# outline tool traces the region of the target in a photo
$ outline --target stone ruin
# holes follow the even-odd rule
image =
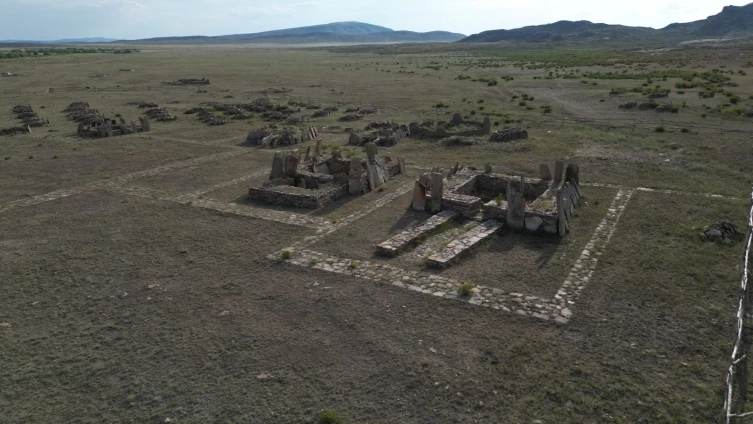
[[[200,78],[202,79],[181,79],[173,81],[166,82],[162,82],[165,84],[170,85],[206,85],[210,84],[210,83],[209,79],[205,78]]]
[[[30,105],[18,105],[12,108],[12,112],[15,114],[17,119],[21,121],[22,126],[5,128],[0,129],[0,135],[13,135],[18,134],[31,133],[31,128],[44,126],[49,124],[49,121],[43,119],[34,111]]]
[[[528,133],[526,129],[520,128],[507,128],[502,130],[494,132],[490,137],[490,141],[495,142],[506,142],[524,139],[528,139]]]
[[[738,230],[736,226],[732,222],[725,220],[721,220],[712,225],[703,228],[700,234],[701,241],[718,242],[725,244],[730,244],[732,240],[744,237],[744,233]]]
[[[90,124],[103,119],[103,117],[98,110],[90,109],[89,103],[83,102],[73,102],[65,109],[62,111],[68,113],[68,118],[76,122]]]
[[[163,122],[168,122],[177,120],[177,117],[169,113],[166,108],[161,108],[157,106],[148,110],[144,113],[147,117],[156,121]]]
[[[368,158],[364,160],[356,158],[343,159],[337,151],[325,160],[320,159],[321,139],[318,139],[314,152],[309,146],[302,160],[300,149],[289,152],[275,152],[269,181],[261,187],[253,187],[249,189],[248,198],[272,204],[294,207],[316,209],[347,195],[359,195],[376,189],[388,181],[391,177],[405,172],[405,161],[399,156],[396,163],[388,156],[383,158],[378,155],[378,147],[372,143],[364,145]]]
[[[150,126],[149,119],[139,117],[140,124],[137,127],[132,120],[129,126],[122,117],[117,121],[113,119],[101,118],[92,122],[80,122],[77,131],[77,135],[84,137],[110,137],[120,135],[135,134],[141,132],[146,132],[150,131]]]
[[[351,130],[348,143],[351,145],[361,146],[367,143],[373,143],[379,146],[386,147],[393,146],[400,142],[403,138],[408,137],[410,133],[408,126],[386,121],[374,121],[365,127],[366,131],[377,129],[368,133],[362,133]]]
[[[472,220],[480,222],[427,258],[427,266],[444,268],[449,266],[474,248],[499,232],[503,227],[534,234],[548,234],[562,238],[567,232],[576,208],[580,203],[579,166],[571,163],[565,170],[563,162],[556,161],[554,177],[547,165],[540,165],[540,179],[533,179],[493,173],[488,164],[484,173],[473,169],[465,170],[456,163],[446,174],[438,167],[421,176],[415,184],[411,207],[415,210],[430,212],[434,215],[423,224],[406,230],[377,245],[377,253],[388,256],[394,256],[417,245],[421,239],[442,228],[443,224],[456,220]]]
[[[228,121],[221,118],[217,116],[203,107],[198,107],[200,108],[191,109],[191,111],[195,111],[199,120],[207,125],[212,126],[218,126],[227,124]]]
[[[16,116],[17,119],[21,120],[22,124],[23,124],[29,127],[39,127],[44,126],[49,124],[49,121],[41,119],[38,114],[34,111],[30,105],[18,105],[13,107],[12,111]]]
[[[489,135],[491,131],[491,122],[489,117],[485,117],[483,122],[464,120],[460,113],[455,113],[450,122],[440,121],[426,121],[422,123],[418,123],[414,122],[409,125],[409,132],[414,136],[418,138],[441,139],[456,136],[464,137]]]
[[[259,146],[265,148],[271,148],[290,145],[295,145],[312,140],[319,140],[319,132],[315,126],[311,126],[303,130],[293,128],[283,128],[281,131],[273,133],[266,128],[251,130],[247,136],[244,145]]]

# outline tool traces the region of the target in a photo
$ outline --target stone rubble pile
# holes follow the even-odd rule
[[[155,107],[146,111],[144,114],[151,119],[161,122],[166,122],[173,121],[177,120],[177,117],[169,113],[166,108]]]
[[[520,128],[509,128],[498,131],[496,131],[490,136],[490,141],[497,142],[507,142],[516,140],[527,139],[528,137],[528,133],[526,129]]]
[[[724,220],[719,220],[715,224],[705,227],[700,233],[701,240],[714,242],[718,241],[728,245],[733,239],[743,237],[744,235],[732,222]]]
[[[393,122],[389,122],[380,126],[372,127],[370,123],[365,129],[378,128],[377,130],[366,134],[355,131],[351,129],[348,144],[356,146],[361,146],[367,143],[373,143],[382,147],[388,147],[396,145],[404,138],[409,136],[408,127],[404,125],[399,125]]]
[[[65,109],[62,111],[68,113],[68,118],[75,122],[87,124],[91,124],[99,121],[103,119],[103,117],[98,110],[90,109],[89,104],[85,102],[73,102]]]
[[[206,85],[210,84],[210,83],[209,79],[205,78],[201,78],[199,79],[181,79],[174,81],[164,82],[164,84],[171,85]]]
[[[49,124],[49,122],[44,120],[34,111],[30,105],[18,105],[13,107],[12,111],[16,116],[25,126],[30,127],[39,127],[44,126]]]
[[[217,116],[210,112],[205,108],[202,107],[198,109],[197,117],[200,121],[210,126],[218,126],[227,124],[227,121]]]

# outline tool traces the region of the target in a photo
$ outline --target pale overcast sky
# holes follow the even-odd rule
[[[97,37],[128,39],[164,36],[238,34],[343,21],[359,21],[401,30],[425,31],[442,30],[471,34],[492,29],[507,29],[554,22],[560,20],[578,20],[660,28],[672,23],[693,21],[718,13],[726,5],[744,5],[751,1],[707,0],[654,1],[650,0],[612,1],[596,0],[565,1],[545,0],[322,0],[15,0],[0,0],[0,39],[19,39],[46,40],[66,38]]]

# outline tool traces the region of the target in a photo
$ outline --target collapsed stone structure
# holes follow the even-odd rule
[[[581,196],[579,182],[579,166],[571,163],[565,169],[563,161],[556,161],[554,176],[547,165],[540,165],[540,179],[533,179],[493,173],[489,165],[484,172],[461,168],[457,162],[446,174],[437,167],[430,173],[423,174],[415,183],[411,207],[416,210],[429,212],[435,215],[424,224],[402,232],[377,246],[377,252],[391,257],[417,244],[419,239],[435,231],[444,224],[453,220],[470,219],[482,222],[450,242],[438,252],[428,257],[426,265],[442,268],[449,266],[480,243],[496,234],[504,227],[517,231],[552,235],[562,237],[567,233],[575,209],[579,204]]]
[[[15,114],[17,119],[24,125],[16,127],[12,127],[0,129],[0,135],[13,135],[18,134],[31,133],[31,128],[44,126],[49,124],[49,121],[43,119],[34,111],[30,105],[17,105],[12,108],[12,112]]]
[[[201,107],[197,109],[197,118],[202,122],[210,126],[218,126],[227,124],[228,121],[221,118],[206,109],[206,108]]]
[[[400,125],[394,122],[382,121],[376,121],[368,124],[365,128],[366,131],[377,129],[368,133],[356,132],[355,130],[351,130],[348,143],[351,145],[361,146],[367,143],[373,143],[379,146],[386,147],[392,146],[397,144],[404,138],[410,136],[410,131],[407,125]]]
[[[266,148],[270,148],[291,145],[296,145],[311,140],[319,140],[319,132],[315,126],[311,126],[302,130],[294,128],[283,128],[280,132],[271,133],[267,128],[263,128],[250,131],[245,141],[245,145],[254,145]]]
[[[491,122],[489,117],[485,117],[483,122],[468,120],[464,120],[460,113],[455,113],[449,123],[444,121],[426,121],[422,123],[413,122],[409,126],[409,132],[418,138],[442,139],[454,136],[462,136],[460,137],[489,135],[491,131]],[[470,127],[472,129],[464,129]]]
[[[83,102],[73,102],[65,109],[62,111],[68,113],[68,118],[76,122],[88,124],[96,122],[104,118],[97,109],[90,109],[89,103]]]
[[[405,162],[399,156],[396,163],[388,156],[383,158],[378,155],[378,147],[372,143],[364,145],[368,158],[364,160],[356,158],[343,159],[338,152],[333,152],[332,156],[324,160],[320,160],[321,139],[318,139],[314,151],[309,147],[302,159],[300,149],[289,152],[275,152],[269,181],[261,187],[253,187],[249,189],[248,198],[268,203],[293,207],[310,208],[319,208],[346,195],[357,195],[374,190],[396,175],[405,172]]]
[[[206,85],[210,84],[210,80],[206,78],[194,79],[188,78],[190,79],[180,79],[173,81],[163,82],[164,84],[171,85]]]
[[[520,128],[508,128],[499,131],[495,131],[490,137],[490,141],[497,142],[506,142],[524,139],[528,139],[528,133],[526,129]]]
[[[173,121],[177,120],[177,117],[169,113],[166,108],[160,108],[158,106],[148,110],[144,113],[147,117],[156,121],[165,122]]]
[[[78,126],[77,134],[82,137],[96,137],[100,138],[131,134],[150,131],[150,124],[148,118],[139,117],[140,124],[137,127],[132,120],[129,126],[121,116],[117,122],[113,119],[103,118],[88,123],[80,122]]]

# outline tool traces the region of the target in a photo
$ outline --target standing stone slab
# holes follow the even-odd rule
[[[361,177],[363,172],[362,165],[360,159],[355,158],[351,158],[350,163],[348,179],[349,191],[350,195],[360,195],[363,191],[363,185]]]
[[[575,164],[569,164],[566,169],[565,174],[565,181],[575,180],[576,183],[579,183],[579,165]]]
[[[515,230],[522,230],[525,226],[525,208],[526,204],[522,193],[512,187],[512,181],[508,181],[508,184],[506,196],[508,204],[507,211],[506,225]]]
[[[442,173],[432,173],[431,176],[432,187],[431,198],[431,212],[434,213],[441,211],[442,200],[444,192],[443,181],[443,177]]]
[[[566,235],[568,228],[567,218],[565,216],[565,206],[563,202],[563,195],[562,190],[558,190],[556,196],[557,205],[558,221],[558,233],[560,237],[564,237]]]
[[[399,170],[400,174],[405,174],[406,170],[406,167],[404,158],[400,156],[398,156],[398,158]]]
[[[540,179],[543,181],[551,181],[552,179],[552,175],[549,166],[545,164],[540,164]]]
[[[309,162],[311,159],[311,146],[308,146],[306,152],[304,160],[304,162]]]
[[[561,161],[556,161],[555,164],[554,181],[557,185],[558,184],[562,181],[563,175],[563,162]]]
[[[293,177],[297,173],[298,159],[296,155],[290,155],[285,158],[284,164],[284,172],[285,176],[289,177]]]
[[[485,173],[490,174],[492,173],[492,168],[490,164],[486,164],[485,167]]]
[[[353,131],[353,132],[350,133],[349,140],[349,144],[351,145],[360,146],[362,143],[362,137],[358,134]]]
[[[381,181],[380,180],[375,166],[367,160],[366,166],[367,176],[369,187],[369,189],[373,191],[373,190],[381,185]]]
[[[377,146],[374,143],[370,142],[365,144],[364,145],[369,161],[373,161],[378,152]]]
[[[425,211],[426,205],[426,188],[420,181],[416,181],[414,187],[412,205],[412,209],[419,211]]]
[[[321,154],[321,146],[322,140],[317,138],[314,153],[314,158],[316,161]]]
[[[282,156],[280,152],[275,152],[272,165],[272,168],[269,179],[272,180],[282,177],[284,172],[284,165]]]

